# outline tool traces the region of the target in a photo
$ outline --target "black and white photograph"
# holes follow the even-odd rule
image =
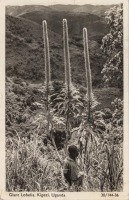
[[[124,192],[124,152],[126,141],[127,128],[124,128],[125,122],[125,113],[128,109],[124,112],[126,100],[125,82],[128,65],[125,61],[124,56],[126,41],[124,44],[124,5],[123,1],[93,1],[93,3],[85,0],[53,1],[50,0],[32,4],[25,2],[21,4],[17,0],[13,5],[8,3],[5,7],[5,134],[5,190],[12,199],[18,199],[20,193],[26,193],[25,197],[40,197],[61,198],[65,192],[87,192],[94,193],[99,192],[103,193],[102,197],[113,198],[119,199],[119,193]]]

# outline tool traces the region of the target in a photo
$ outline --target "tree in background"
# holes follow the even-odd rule
[[[106,22],[109,26],[109,33],[105,36],[104,36],[102,40],[102,44],[101,48],[102,48],[107,58],[107,60],[105,64],[104,65],[102,72],[103,75],[103,79],[106,85],[111,86],[116,86],[122,88],[123,86],[123,8],[122,4],[121,4],[112,8],[108,11],[106,12],[106,16],[105,18]]]

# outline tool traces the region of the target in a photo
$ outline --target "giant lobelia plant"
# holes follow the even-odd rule
[[[83,104],[81,100],[81,96],[79,90],[74,87],[71,80],[71,68],[70,61],[69,44],[68,29],[67,20],[65,19],[63,19],[63,36],[64,54],[64,58],[65,76],[65,83],[62,88],[60,92],[60,94],[54,94],[55,98],[54,96],[53,102],[55,111],[57,112],[59,116],[65,116],[65,121],[66,127],[65,125],[66,135],[66,149],[68,140],[71,138],[71,120],[75,117],[82,112],[83,108]]]
[[[84,107],[82,121],[79,128],[79,132],[78,132],[80,137],[79,141],[81,153],[82,161],[83,165],[83,169],[88,173],[90,160],[90,154],[93,148],[93,145],[91,145],[95,142],[96,144],[96,139],[92,129],[93,127],[93,112],[98,103],[95,98],[92,91],[92,79],[91,72],[89,55],[88,42],[88,38],[87,29],[85,28],[83,28],[83,37],[84,53],[85,67],[86,75],[87,93],[85,97],[84,98]]]
[[[67,134],[68,136],[70,131],[69,116],[70,112],[69,111],[70,107],[69,109],[70,103],[70,95],[71,79],[71,73],[70,58],[69,51],[68,36],[68,31],[67,20],[65,19],[63,19],[63,34],[64,50],[64,55],[65,71],[65,79],[66,93],[68,101],[67,106],[66,121],[66,128]]]
[[[47,28],[47,23],[45,19],[43,22],[43,35],[44,45],[44,49],[45,65],[45,90],[46,104],[47,120],[47,133],[49,136],[50,117],[50,102],[49,98],[51,89],[51,77],[50,64],[50,60],[49,45],[48,35]]]
[[[86,73],[87,89],[87,102],[88,106],[87,104],[88,117],[88,121],[90,120],[91,116],[91,108],[92,92],[92,82],[91,75],[90,62],[89,58],[88,43],[88,39],[87,30],[85,27],[83,30],[83,38],[84,50],[85,66]]]
[[[57,150],[57,149],[55,142],[53,133],[55,128],[56,130],[57,125],[63,124],[63,120],[62,118],[60,119],[54,114],[53,109],[51,106],[51,95],[53,91],[53,89],[51,81],[51,75],[50,60],[49,45],[48,34],[47,27],[47,23],[45,19],[43,22],[43,32],[44,48],[45,66],[45,84],[44,88],[45,94],[46,115],[47,119],[45,120],[44,120],[43,124],[45,124],[46,122],[47,127],[46,125],[47,135],[51,137],[52,142],[57,154],[57,156],[61,162],[60,156]],[[44,129],[45,131],[45,126]]]
[[[87,30],[85,27],[83,30],[84,53],[85,61],[86,76],[87,84],[87,89],[86,102],[85,111],[86,115],[82,122],[80,127],[81,133],[81,137],[80,139],[83,144],[83,168],[87,173],[87,177],[89,177],[90,183],[95,181],[99,182],[101,192],[102,191],[115,191],[121,189],[122,179],[123,166],[122,157],[122,118],[122,105],[121,101],[116,99],[112,104],[115,108],[114,112],[110,117],[105,113],[101,111],[97,111],[94,109],[97,104],[95,101],[92,91],[91,73],[89,60],[88,43]],[[92,178],[90,181],[91,174],[95,173],[97,178]]]
[[[91,119],[91,114],[92,98],[92,86],[91,73],[90,64],[89,55],[88,44],[88,40],[87,29],[85,28],[83,28],[83,39],[84,51],[85,67],[86,74],[87,90],[87,94],[85,100],[86,98],[85,104],[86,102],[85,107],[86,117],[82,122],[81,127],[82,131],[81,140],[85,143],[83,149],[84,147],[84,155],[83,160],[84,164],[84,168],[85,170],[86,161],[88,161],[88,143],[90,134],[89,130],[90,128],[89,124]]]

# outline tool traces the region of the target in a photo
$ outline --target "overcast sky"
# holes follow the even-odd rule
[[[82,5],[86,4],[101,5],[109,5],[116,4],[124,2],[124,0],[30,0],[32,1],[28,0],[21,0],[23,1],[17,0],[6,0],[5,2],[6,4],[10,3],[8,4],[13,5],[19,4],[20,5],[43,5],[48,6],[46,5],[60,4],[64,4],[66,5],[71,4],[75,5],[73,4]],[[3,1],[4,3],[4,0]]]
[[[99,5],[97,4],[102,5],[107,5],[121,3],[124,1],[120,0],[107,0],[109,1],[105,0],[46,0],[42,1],[44,5],[60,4],[76,4],[81,5],[86,4],[90,4]]]
[[[82,5],[86,4],[101,5],[109,5],[116,4],[124,2],[124,0],[30,0],[32,1],[28,0],[21,0],[23,1],[17,0],[4,0],[6,1],[2,0],[4,1],[1,0],[0,1],[0,2],[2,1],[3,3],[5,2],[6,5],[20,5],[18,6],[23,5],[43,5],[48,6],[46,5],[62,4],[69,5],[67,4],[71,4],[75,5],[73,4]]]

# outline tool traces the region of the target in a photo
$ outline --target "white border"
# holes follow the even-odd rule
[[[124,14],[123,13],[124,19],[124,188],[123,192],[119,193],[119,197],[101,197],[101,192],[81,192],[79,193],[71,192],[64,193],[66,197],[56,197],[59,199],[63,199],[67,200],[68,199],[78,200],[80,199],[89,200],[96,199],[94,200],[107,199],[112,199],[129,200],[129,124],[128,126],[129,120],[129,111],[128,107],[129,101],[129,61],[128,63],[129,48],[128,43],[129,45],[128,31],[129,27],[128,14],[129,14],[128,9],[128,0],[108,0],[108,4],[115,4],[121,2],[123,2]],[[4,0],[0,1],[0,62],[0,98],[0,150],[0,199],[24,199],[52,199],[55,197],[45,197],[41,198],[35,197],[9,197],[8,193],[6,192],[5,191],[5,6],[8,5],[40,5],[53,4],[54,0],[43,0],[45,1],[39,0]],[[97,4],[106,4],[104,0],[80,0],[80,4],[88,4],[86,3]],[[56,4],[57,3],[61,4],[63,0],[56,0]],[[69,4],[70,4],[70,0],[69,0]],[[68,1],[66,0],[63,2]],[[112,193],[115,194],[115,192]]]

